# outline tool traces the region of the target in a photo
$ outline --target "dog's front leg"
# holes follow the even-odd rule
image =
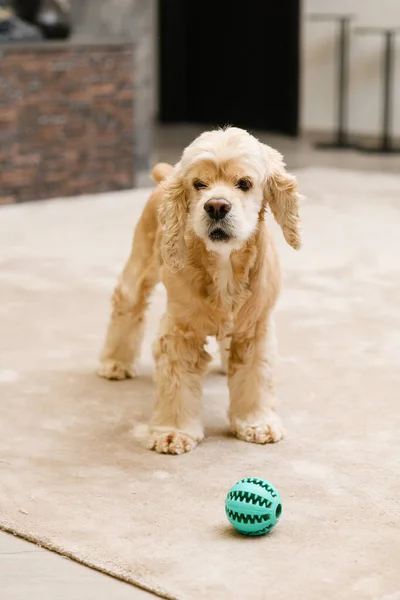
[[[160,453],[181,454],[192,450],[204,436],[201,418],[202,406],[202,379],[211,358],[204,348],[206,340],[196,335],[196,333],[186,327],[164,318],[162,326],[163,331],[161,336],[154,344],[153,351],[156,364],[156,402],[151,421],[149,447]]]
[[[283,436],[283,430],[279,417],[275,411],[275,396],[274,365],[275,345],[273,325],[269,318],[266,316],[261,319],[251,328],[234,332],[231,342],[229,362],[228,381],[230,393],[230,404],[229,415],[232,432],[240,439],[250,442],[263,444],[279,441]]]

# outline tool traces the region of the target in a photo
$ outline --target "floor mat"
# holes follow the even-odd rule
[[[146,424],[154,398],[150,345],[165,303],[163,288],[156,289],[148,323],[141,373],[137,380],[111,383],[95,376],[97,356],[103,341],[114,280],[129,252],[133,228],[149,192],[139,191],[1,208],[0,221],[0,527],[122,579],[174,600],[230,599],[357,600],[397,598],[400,588],[399,556],[400,432],[400,178],[395,176],[311,168],[297,173],[303,195],[304,248],[299,254],[288,248],[277,229],[284,274],[284,288],[276,315],[280,350],[279,379],[280,410],[288,435],[280,444],[262,447],[238,441],[229,435],[226,414],[228,396],[225,380],[213,365],[204,385],[206,439],[193,453],[178,457],[157,455],[145,449]],[[268,478],[279,490],[284,504],[281,522],[267,537],[243,538],[230,527],[224,513],[225,494],[238,479],[251,476]]]

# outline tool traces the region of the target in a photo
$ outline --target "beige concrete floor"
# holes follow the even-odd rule
[[[70,560],[63,558],[56,554],[7,534],[0,533],[0,599],[5,600],[134,600],[150,600],[156,596],[80,565]]]
[[[0,582],[1,598],[5,600],[81,600],[143,600],[155,598],[153,595],[103,575],[50,552],[9,535],[0,532]],[[299,140],[266,134],[258,134],[259,138],[278,149],[284,154],[289,168],[293,169],[319,165],[362,170],[371,170],[400,173],[400,157],[363,154],[355,151],[317,151],[310,140]],[[186,126],[162,126],[155,131],[155,141],[151,158],[151,165],[160,160],[174,163],[178,160],[183,148],[202,131],[204,127]],[[140,173],[137,182],[138,186],[150,186],[151,182],[147,173]]]

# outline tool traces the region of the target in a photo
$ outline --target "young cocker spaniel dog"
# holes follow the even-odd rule
[[[232,432],[240,439],[261,444],[280,441],[284,432],[275,408],[273,309],[280,290],[280,273],[277,252],[265,219],[269,207],[289,244],[297,250],[301,244],[298,191],[295,177],[287,173],[281,155],[242,129],[231,127],[204,133],[185,149],[180,161],[173,167],[160,162],[152,171],[153,178],[158,184],[147,203],[135,231],[132,251],[113,294],[113,308],[99,370],[100,375],[109,379],[121,379],[134,376],[143,334],[145,314],[153,288],[161,280],[167,289],[167,307],[160,326],[160,334],[153,347],[155,363],[156,401],[150,425],[149,447],[161,453],[180,454],[192,450],[204,436],[202,422],[202,380],[211,359],[205,348],[207,336],[215,336],[220,344],[222,365],[226,369],[230,396],[229,420]]]

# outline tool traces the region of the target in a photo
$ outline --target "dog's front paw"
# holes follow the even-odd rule
[[[153,430],[150,434],[150,438],[148,444],[148,448],[162,454],[172,454],[177,455],[189,452],[195,448],[197,444],[197,441],[189,435],[183,432],[174,430],[170,431],[161,431]]]
[[[231,428],[233,432],[238,438],[247,442],[262,444],[271,443],[275,443],[281,440],[284,435],[284,430],[280,419],[276,413],[271,411],[267,416],[262,416],[258,418],[253,418],[249,417],[245,419],[231,418]]]
[[[100,364],[98,370],[98,375],[107,379],[112,380],[122,380],[126,378],[131,378],[135,377],[137,373],[133,365],[129,365],[117,360],[111,359],[104,359]]]

